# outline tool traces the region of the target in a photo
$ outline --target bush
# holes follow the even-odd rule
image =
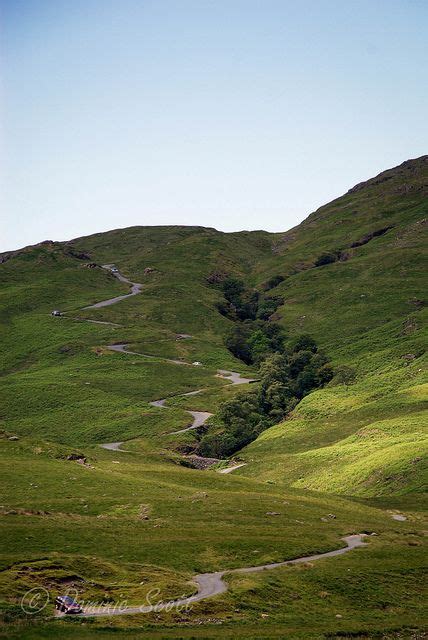
[[[259,388],[241,394],[222,404],[217,415],[220,423],[213,434],[211,430],[201,439],[200,452],[204,455],[218,457],[231,455],[255,439],[265,429],[280,421],[290,413],[301,399],[313,389],[321,387],[333,378],[333,371],[324,354],[318,352],[316,343],[310,336],[302,335],[293,341],[282,353],[276,352],[266,356],[261,361],[260,372],[261,378]],[[259,350],[261,359],[270,345],[266,335],[261,328],[251,334],[249,341],[253,349],[252,356]],[[244,327],[248,332],[249,326],[242,325],[240,329]]]
[[[275,312],[284,302],[283,298],[279,297],[265,297],[259,305],[256,316],[259,319],[264,320],[268,320]]]

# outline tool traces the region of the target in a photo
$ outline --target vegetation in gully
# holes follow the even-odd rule
[[[423,576],[426,523],[423,512],[426,483],[426,236],[428,161],[426,156],[382,173],[313,213],[301,225],[285,233],[245,232],[228,234],[201,227],[132,227],[63,242],[49,242],[1,255],[1,474],[6,490],[1,501],[2,546],[0,571],[2,627],[0,638],[48,638],[275,638],[328,639],[341,637],[398,639],[424,637]],[[366,533],[366,545],[343,555],[260,572],[224,574],[227,591],[193,604],[190,609],[106,617],[54,616],[54,597],[72,588],[83,601],[144,605],[155,591],[163,602],[196,593],[194,575],[279,562],[341,548],[343,536]],[[127,279],[142,284],[141,292],[110,306],[88,309],[89,305],[126,294],[130,287],[101,266],[116,265]],[[36,586],[49,593],[47,607],[31,616],[22,611],[21,599]],[[199,429],[176,433],[192,423],[188,411],[205,411],[214,415]],[[189,453],[222,460],[204,471],[188,467]],[[256,382],[234,386],[217,371],[234,371]],[[124,441],[123,451],[108,451],[99,444]],[[131,354],[113,351],[107,347],[126,343]],[[236,462],[244,465],[227,474],[217,472]],[[162,408],[150,403],[166,398]]]
[[[294,339],[290,345],[286,346],[284,337],[280,335],[280,327],[275,332],[275,346],[270,342],[263,340],[263,351],[257,347],[257,353],[260,359],[259,371],[260,383],[255,389],[238,395],[220,405],[217,415],[221,426],[219,431],[214,427],[201,439],[200,450],[204,455],[219,457],[228,456],[241,449],[255,439],[264,430],[286,418],[302,398],[315,388],[323,387],[334,375],[325,355],[319,352],[315,341],[308,336],[302,335]],[[259,334],[266,336],[265,331],[258,329],[250,335],[249,341],[251,345],[257,344],[251,337]]]

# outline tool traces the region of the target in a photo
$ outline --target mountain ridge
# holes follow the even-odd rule
[[[78,236],[69,240],[61,241],[47,239],[33,245],[28,245],[20,248],[8,250],[0,252],[0,265],[1,263],[1,258],[22,251],[34,249],[44,245],[54,244],[65,245],[72,244],[86,238],[92,238],[106,233],[130,231],[134,229],[148,228],[161,229],[187,229],[207,231],[212,231],[217,233],[230,235],[239,234],[263,233],[275,236],[279,235],[283,236],[291,233],[310,218],[326,207],[331,205],[345,196],[351,194],[361,191],[370,187],[378,185],[395,178],[406,178],[408,173],[413,174],[419,166],[423,167],[428,165],[428,155],[423,155],[416,158],[409,159],[396,166],[381,172],[374,177],[356,184],[342,195],[323,205],[307,216],[302,222],[287,230],[271,232],[263,229],[258,229],[250,230],[244,229],[230,232],[221,230],[214,227],[206,227],[202,225],[182,225],[178,224],[170,225],[133,225],[126,227],[121,227],[108,230],[101,232],[97,232],[83,236]],[[424,195],[428,195],[428,181],[423,180],[421,184],[407,185],[405,183],[399,187],[400,194],[407,194],[413,191],[421,191]]]

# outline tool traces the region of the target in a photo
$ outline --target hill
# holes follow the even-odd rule
[[[422,490],[426,483],[424,417],[426,406],[426,265],[428,190],[428,156],[407,162],[351,189],[347,194],[314,213],[300,226],[284,235],[278,245],[275,266],[270,267],[269,275],[277,272],[285,278],[272,292],[284,298],[284,304],[278,311],[284,326],[291,334],[303,331],[312,334],[333,359],[337,375],[328,387],[305,398],[289,420],[264,433],[244,454],[254,461],[240,472],[284,480],[296,486],[356,495],[382,495]]]
[[[3,349],[0,365],[2,403],[0,453],[6,490],[1,510],[4,545],[0,559],[4,617],[10,638],[67,637],[107,637],[114,631],[120,637],[259,637],[324,638],[347,634],[357,637],[406,637],[422,625],[420,555],[423,542],[422,495],[426,479],[424,417],[426,394],[425,266],[428,199],[428,156],[407,162],[351,189],[286,233],[249,232],[227,233],[201,227],[130,227],[64,242],[49,241],[0,255],[0,302]],[[201,431],[218,429],[215,416],[222,401],[246,393],[247,386],[230,384],[230,379],[258,378],[257,362],[244,363],[228,350],[225,340],[232,329],[262,309],[271,309],[263,323],[280,325],[288,339],[311,334],[334,368],[331,382],[305,396],[286,419],[263,431],[256,440],[235,454],[235,463],[247,463],[224,476],[226,461],[202,471],[191,467]],[[342,557],[267,572],[228,575],[228,592],[194,604],[191,612],[165,612],[90,621],[49,621],[53,602],[38,617],[24,616],[18,602],[28,589],[39,585],[53,593],[72,585],[83,599],[141,603],[155,587],[164,600],[195,592],[194,574],[275,562],[339,548],[341,535],[376,532],[365,547]],[[129,294],[131,283],[140,283],[141,291],[104,307],[91,305]],[[225,281],[234,304],[225,298]],[[205,424],[193,430],[195,417]],[[404,513],[407,521],[391,518]]]

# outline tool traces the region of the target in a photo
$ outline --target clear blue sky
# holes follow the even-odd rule
[[[428,1],[421,0],[1,0],[2,113],[2,228],[0,250],[12,249],[46,239],[62,240],[103,230],[132,225],[177,224],[213,226],[222,230],[254,229],[285,230],[295,225],[314,209],[346,191],[352,185],[402,161],[428,152]]]

